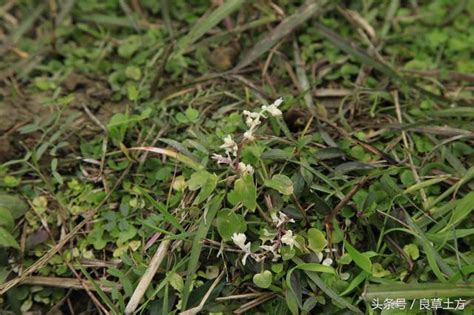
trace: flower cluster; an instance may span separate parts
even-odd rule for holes
[[[246,243],[246,235],[243,233],[234,233],[232,237],[234,244],[238,246],[244,253],[244,255],[242,259],[242,264],[245,265],[246,263],[247,257],[250,256],[255,260],[258,262],[265,258],[263,257],[265,256],[254,253],[252,253],[250,249],[251,243],[249,242]]]
[[[267,118],[266,113],[270,114],[272,116],[278,116],[283,115],[281,111],[278,107],[283,103],[283,99],[279,98],[270,105],[266,106],[264,104],[259,112],[251,112],[246,110],[242,113],[246,116],[245,123],[249,128],[244,134],[244,138],[250,141],[255,140],[254,132],[257,127],[261,122],[261,118]]]
[[[245,266],[246,261],[249,256],[258,262],[266,258],[270,253],[273,257],[272,261],[276,261],[281,257],[280,253],[281,245],[288,245],[292,250],[294,246],[298,246],[296,239],[296,235],[294,235],[292,230],[285,229],[284,225],[287,223],[294,223],[294,219],[289,219],[287,215],[281,212],[271,214],[272,223],[276,228],[278,232],[270,232],[266,229],[263,229],[262,243],[259,248],[264,252],[256,253],[252,253],[250,249],[251,242],[245,243],[247,239],[245,234],[241,233],[234,233],[232,237],[234,244],[238,246],[244,253],[242,260],[242,262]],[[269,245],[265,244],[270,241]]]
[[[246,261],[249,256],[253,258],[257,262],[263,260],[267,255],[271,253],[274,261],[280,258],[280,249],[282,244],[288,246],[292,249],[297,244],[295,236],[291,230],[284,230],[284,224],[290,222],[296,222],[292,219],[289,219],[284,213],[280,212],[278,214],[274,213],[271,218],[273,225],[277,228],[277,233],[271,233],[266,230],[263,242],[260,247],[262,251],[258,253],[253,253],[250,248],[251,243],[247,241],[246,235],[242,233],[233,233],[232,238],[233,243],[242,250],[244,254],[241,262],[245,265]],[[243,140],[240,144],[241,147],[247,141],[251,141],[255,140],[255,132],[257,128],[262,122],[262,120],[270,116],[279,116],[283,114],[278,107],[283,103],[283,99],[279,98],[270,105],[263,105],[259,112],[242,111],[245,118],[245,123],[248,128],[243,135]],[[225,142],[219,147],[225,150],[225,155],[213,154],[212,158],[219,164],[224,164],[233,165],[238,172],[242,174],[246,173],[253,174],[254,170],[252,166],[239,161],[238,157],[240,146],[233,140],[231,135],[226,135],[223,140]],[[270,245],[264,244],[270,240]]]
[[[278,107],[283,103],[283,99],[279,98],[270,105],[262,105],[260,112],[251,112],[246,110],[242,111],[245,117],[245,122],[248,128],[244,133],[243,138],[248,141],[253,141],[255,138],[254,133],[256,129],[261,123],[263,118],[267,118],[267,113],[271,116],[279,116],[283,114]],[[238,144],[233,140],[231,135],[226,135],[223,140],[225,142],[219,147],[225,150],[225,156],[218,154],[213,154],[212,159],[216,160],[218,164],[226,164],[231,165],[237,156],[239,148]],[[246,165],[242,162],[237,165],[239,171],[253,173],[253,169],[250,165]]]

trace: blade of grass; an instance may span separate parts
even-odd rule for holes
[[[274,45],[284,37],[294,31],[299,26],[315,14],[323,6],[328,2],[326,1],[307,1],[307,3],[301,7],[296,13],[286,18],[272,31],[268,33],[242,57],[241,61],[235,66],[232,72],[236,72],[249,65],[255,61],[259,57],[267,51],[271,49]]]
[[[342,50],[348,54],[353,56],[358,59],[363,63],[368,65],[394,79],[399,80],[402,79],[397,72],[390,67],[383,63],[377,60],[359,47],[355,44],[350,42],[333,31],[325,26],[318,22],[314,22],[313,25],[320,34],[332,43],[337,47]]]
[[[202,165],[194,161],[190,158],[180,153],[176,152],[172,150],[154,147],[131,147],[133,148],[128,148],[128,150],[136,150],[147,151],[151,152],[168,156],[173,158],[196,170],[200,170],[204,168]]]
[[[161,205],[150,195],[144,190],[142,188],[138,187],[137,188],[144,197],[162,214],[165,221],[172,225],[181,232],[183,233],[187,232],[185,230],[175,217],[169,213],[167,208],[165,206]]]
[[[465,197],[458,201],[456,206],[453,212],[448,224],[439,232],[441,233],[446,232],[466,218],[474,209],[474,192],[469,192]]]
[[[367,285],[361,297],[366,301],[370,301],[377,298],[386,299],[391,299],[403,298],[411,300],[413,299],[430,298],[466,297],[474,297],[474,283],[453,284],[447,283],[416,283],[412,284],[396,283],[395,284]]]
[[[440,195],[433,201],[429,203],[428,210],[436,205],[445,198],[449,195],[457,191],[463,185],[470,182],[474,177],[474,166],[467,171],[467,172],[456,184],[450,187]]]
[[[177,49],[175,53],[177,55],[182,54],[186,50],[188,46],[194,43],[212,28],[218,24],[223,19],[231,14],[246,2],[245,0],[227,0],[209,15],[203,17],[197,21],[195,25],[194,24],[189,33],[178,41],[176,45]]]
[[[186,309],[189,296],[191,292],[191,283],[193,279],[193,275],[196,271],[198,265],[199,259],[200,254],[202,249],[202,241],[206,236],[208,232],[213,220],[216,215],[219,208],[224,197],[224,194],[220,194],[213,197],[208,203],[204,215],[203,215],[196,234],[193,240],[191,255],[188,267],[186,279],[182,293],[182,300],[181,309]]]
[[[359,309],[340,296],[332,289],[326,284],[324,280],[319,277],[319,275],[314,272],[309,271],[305,271],[305,273],[316,285],[334,301],[347,308],[353,312],[357,314],[363,314],[363,312]]]
[[[84,267],[79,263],[76,265],[78,265],[81,271],[87,279],[89,283],[93,286],[95,290],[102,300],[109,308],[109,309],[113,311],[114,315],[119,313],[119,311],[114,304],[107,295],[102,289],[90,275]]]
[[[425,234],[413,221],[409,215],[405,211],[405,220],[412,230],[414,235],[419,239],[422,245],[427,256],[428,262],[433,271],[440,281],[446,281],[445,276],[441,273],[440,269],[449,277],[453,275],[454,273],[453,269],[445,262],[438,252],[433,246],[427,238]]]
[[[313,25],[320,34],[340,49],[364,63],[385,74],[394,80],[405,85],[415,89],[425,96],[436,100],[445,105],[452,103],[452,101],[441,96],[435,94],[413,83],[413,81],[398,74],[396,70],[384,63],[376,59],[362,49],[357,45],[340,36],[320,23],[314,21]]]
[[[324,283],[324,281],[318,276],[317,272],[329,273],[330,274],[335,274],[334,268],[328,266],[312,263],[304,263],[300,258],[294,258],[293,261],[298,264],[287,273],[286,282],[287,286],[290,290],[292,295],[296,296],[293,288],[291,284],[291,273],[298,269],[304,271],[307,276],[325,293],[332,299],[336,302],[339,303],[350,310],[358,314],[363,314],[358,308],[354,306],[349,303]]]

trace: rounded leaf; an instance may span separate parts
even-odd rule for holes
[[[272,282],[272,275],[271,271],[267,270],[266,270],[262,272],[254,275],[253,278],[253,280],[254,284],[261,288],[269,288]]]
[[[309,248],[314,251],[316,252],[320,252],[326,247],[328,242],[327,241],[325,235],[319,230],[315,228],[312,228],[308,230],[308,236]]]
[[[224,241],[229,241],[234,233],[244,233],[247,228],[246,222],[243,216],[229,209],[223,209],[217,214],[216,223],[218,232]]]
[[[293,183],[290,178],[284,175],[280,174],[276,174],[270,179],[265,180],[265,186],[274,189],[278,191],[282,194],[285,195],[289,195],[293,194],[294,189],[293,187]]]

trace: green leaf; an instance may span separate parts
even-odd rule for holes
[[[241,202],[245,207],[252,211],[255,211],[257,205],[256,201],[257,197],[257,192],[256,187],[253,181],[253,176],[247,173],[240,178],[235,181],[234,186],[233,195],[232,195],[237,203]]]
[[[138,100],[139,95],[139,91],[137,87],[138,86],[136,86],[132,84],[127,87],[127,94],[128,98],[130,101],[134,101]]]
[[[9,230],[13,228],[14,224],[14,220],[9,210],[3,207],[0,207],[0,226],[2,226]]]
[[[202,249],[203,243],[203,239],[205,238],[221,204],[223,199],[223,195],[217,195],[210,200],[206,205],[206,209],[204,213],[208,214],[202,217],[197,231],[193,240],[192,248],[187,270],[186,278],[182,294],[182,309],[186,309],[189,296],[191,289],[191,285],[194,280],[193,276],[198,268],[199,258]]]
[[[280,253],[282,257],[282,260],[285,261],[289,260],[294,257],[295,253],[296,255],[296,250],[294,247],[292,248],[289,246],[282,246],[280,249]]]
[[[448,230],[459,223],[464,219],[469,216],[469,215],[474,209],[474,191],[470,191],[465,197],[460,200],[457,201],[456,206],[451,217],[449,222],[446,226],[441,232],[447,231]]]
[[[190,179],[187,183],[190,190],[193,191],[201,189],[199,193],[194,202],[196,204],[198,204],[205,200],[215,189],[217,185],[218,179],[217,175],[208,172],[204,170],[200,170],[192,174]]]
[[[168,274],[170,286],[171,285],[176,291],[181,292],[182,292],[184,286],[184,282],[182,276],[179,274],[173,271]]]
[[[305,264],[300,264],[296,267],[293,269],[297,269],[307,271],[318,272],[332,274],[336,275],[336,271],[333,267],[315,263],[303,263]]]
[[[218,180],[218,176],[214,174],[211,174],[208,179],[202,187],[199,193],[194,202],[194,204],[198,204],[205,200],[215,189],[217,185]]]
[[[211,174],[203,169],[192,174],[190,179],[187,181],[188,187],[191,191],[195,191],[202,187],[204,184],[208,179]]]
[[[366,279],[368,275],[365,271],[361,271],[351,282],[347,288],[342,292],[341,291],[340,296],[343,296],[349,293],[357,287]]]
[[[134,52],[138,50],[142,44],[140,38],[137,36],[132,36],[128,37],[127,41],[122,44],[118,47],[118,55],[124,58],[130,58],[134,53]]]
[[[141,78],[142,74],[140,68],[139,68],[136,66],[128,66],[125,71],[126,76],[131,79],[137,81]]]
[[[181,225],[175,217],[169,213],[167,207],[157,202],[152,196],[147,193],[144,189],[138,188],[141,194],[158,210],[159,210],[165,220],[169,223],[175,227],[181,232],[185,232],[184,228]]]
[[[285,291],[285,299],[288,307],[293,315],[298,314],[299,314],[298,309],[298,301],[295,295],[291,289]]]
[[[191,122],[196,122],[199,117],[199,111],[190,107],[186,109],[185,114],[187,119]]]
[[[254,275],[253,278],[253,280],[254,284],[261,288],[267,288],[271,285],[273,278],[271,271],[267,270],[266,270],[262,272]]]
[[[322,252],[322,250],[326,247],[328,242],[327,241],[325,236],[322,231],[319,230],[315,228],[312,228],[308,230],[308,240],[309,244],[308,247],[315,252]]]
[[[27,211],[28,211],[29,207],[21,198],[15,195],[10,195],[2,193],[0,193],[0,207],[5,208],[10,211],[11,216],[15,219],[17,219],[24,215]]]
[[[223,209],[217,214],[216,223],[218,232],[224,241],[229,241],[234,233],[243,233],[246,231],[247,227],[246,221],[242,215],[236,213],[230,209]]]
[[[419,257],[419,250],[416,244],[411,243],[406,245],[403,248],[404,252],[412,258],[410,259],[417,260]]]
[[[288,300],[293,304],[291,310],[293,314],[297,314],[296,306],[295,303],[298,303],[294,289],[291,284],[291,276],[294,271],[298,269],[303,270],[308,277],[325,293],[332,299],[340,304],[356,313],[361,314],[361,311],[349,303],[344,299],[339,296],[336,292],[326,285],[324,281],[318,276],[317,272],[332,274],[337,274],[333,267],[318,264],[310,263],[301,263],[289,270],[286,276],[286,284],[289,289],[287,295],[287,302]]]
[[[374,277],[379,278],[390,275],[390,271],[384,269],[382,265],[379,263],[374,263],[372,267],[372,274]]]
[[[363,270],[370,274],[372,274],[372,264],[369,258],[361,253],[351,245],[348,242],[344,241],[344,243],[348,253],[352,258],[356,265],[360,267]]]
[[[2,227],[0,227],[0,247],[12,247],[18,249],[20,249],[20,247],[13,236],[6,230]]]
[[[119,142],[122,142],[125,135],[126,130],[128,126],[128,115],[122,113],[118,113],[113,116],[112,116],[108,125],[107,126],[108,131],[111,138]]]
[[[293,183],[290,178],[284,175],[280,174],[277,174],[272,177],[272,179],[266,179],[263,184],[267,187],[274,189],[285,195],[291,195],[293,192]]]
[[[20,183],[21,182],[21,178],[16,177],[8,175],[3,178],[3,184],[7,187],[14,188],[12,187],[17,187]]]

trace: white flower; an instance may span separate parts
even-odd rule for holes
[[[283,98],[281,97],[277,99],[277,101],[276,99],[272,105],[275,105],[276,107],[280,106],[283,102]]]
[[[222,156],[223,155],[217,154],[213,154],[211,158],[214,160],[216,160],[218,164],[231,164],[232,162],[232,160],[230,158]]]
[[[270,113],[270,115],[274,116],[278,116],[282,115],[281,109],[280,111],[273,103],[272,105],[266,106],[262,106],[262,110]]]
[[[280,98],[274,101],[271,105],[267,106],[263,105],[262,108],[262,114],[266,112],[270,113],[270,115],[274,116],[278,116],[282,115],[282,113],[280,109],[277,108],[283,103],[283,98],[280,97]]]
[[[244,233],[235,233],[232,235],[232,239],[235,244],[236,245],[240,248],[243,249],[245,248],[246,236]]]
[[[271,232],[269,231],[265,228],[262,229],[263,235],[260,236],[261,241],[262,239],[262,244],[264,244],[269,241],[273,241],[275,238],[277,234],[276,232]]]
[[[245,266],[246,262],[248,256],[252,254],[250,252],[246,252],[243,257],[242,260],[241,259],[243,265]]]
[[[243,251],[244,251],[244,255],[242,259],[242,264],[245,265],[247,257],[252,255],[250,248],[251,244],[249,241],[247,244],[245,244],[246,240],[246,235],[242,233],[235,233],[232,235],[232,239],[235,244]]]
[[[219,147],[224,149],[228,155],[231,154],[234,156],[238,155],[237,154],[238,148],[237,144],[232,138],[230,135],[227,135],[224,139],[224,144]]]
[[[281,256],[281,255],[277,253],[276,248],[277,250],[277,245],[275,244],[273,245],[262,245],[259,247],[265,251],[270,252],[271,252],[273,256],[273,259],[271,260],[275,261],[278,260]]]
[[[278,217],[275,212],[271,214],[271,216],[272,222],[278,227],[287,222],[291,222],[293,223],[295,222],[294,219],[288,219],[288,216],[282,212],[278,212]]]
[[[327,258],[323,260],[322,265],[329,266],[331,266],[333,262],[334,261],[330,258]]]
[[[254,172],[254,168],[250,165],[248,165],[242,162],[241,161],[238,165],[238,168],[240,172],[245,173],[253,174]]]
[[[253,135],[253,130],[249,130],[245,132],[243,136],[246,139],[250,141],[252,141],[256,138]]]
[[[245,121],[247,125],[250,129],[253,129],[258,126],[261,122],[260,118],[262,117],[261,113],[251,112],[246,110],[242,113],[246,116],[246,120]]]
[[[281,239],[282,243],[291,247],[292,249],[296,242],[296,236],[294,236],[292,231],[290,230],[288,230],[282,237]]]

